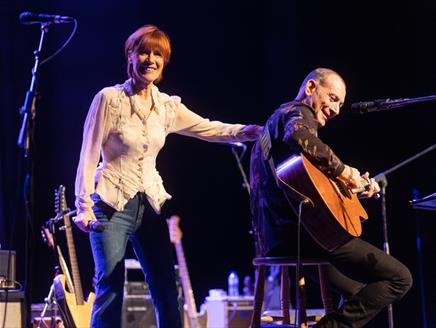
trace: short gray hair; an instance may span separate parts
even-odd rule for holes
[[[338,76],[342,81],[345,85],[345,82],[341,76],[338,73],[331,69],[327,68],[316,68],[316,69],[312,71],[306,76],[301,85],[298,94],[296,98],[296,100],[301,100],[303,96],[305,87],[307,83],[309,80],[313,80],[320,83],[321,85],[325,85],[326,81],[329,76],[333,74]]]

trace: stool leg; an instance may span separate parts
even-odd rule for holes
[[[282,266],[281,269],[281,293],[280,297],[283,320],[283,324],[290,324],[290,316],[289,312],[290,306],[290,293],[289,274],[289,270],[287,266]]]
[[[298,314],[298,318],[297,323],[298,327],[303,328],[307,328],[308,326],[308,322],[306,310],[306,297],[305,282],[303,270],[303,266],[301,264],[300,267],[297,271],[298,275],[296,276],[297,280],[297,297],[296,295],[297,308],[296,310]]]
[[[320,286],[321,295],[326,315],[327,314],[333,312],[333,305],[329,289],[328,288],[326,276],[326,266],[328,265],[319,264],[318,267]]]
[[[255,290],[254,305],[253,312],[251,320],[251,324],[250,327],[253,328],[260,328],[261,321],[262,307],[264,295],[265,270],[265,266],[261,265],[259,266],[258,267],[258,272],[255,286]]]

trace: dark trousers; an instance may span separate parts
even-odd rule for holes
[[[401,262],[365,241],[358,238],[354,239],[330,253],[323,250],[311,239],[306,232],[302,230],[301,250],[302,256],[325,258],[332,264],[328,269],[327,278],[330,286],[341,294],[344,300],[338,310],[323,317],[316,327],[336,328],[343,327],[363,327],[386,306],[401,299],[412,286],[412,278],[410,272]],[[295,250],[295,246],[285,242],[267,255],[290,255],[289,250]]]
[[[398,260],[363,240],[356,238],[329,254],[328,258],[333,265],[328,272],[328,279],[331,285],[342,293],[344,301],[338,311],[326,315],[315,327],[362,327],[386,306],[400,300],[412,285],[412,278],[408,269]]]
[[[165,219],[155,214],[149,205],[145,195],[138,193],[135,197],[129,200],[123,211],[117,211],[106,204],[95,193],[92,197],[95,203],[93,209],[98,221],[102,222],[105,228],[103,232],[90,232],[90,239],[95,265],[95,273],[94,280],[96,295],[92,313],[91,327],[96,328],[111,327],[121,327],[121,312],[123,299],[124,277],[125,270],[124,260],[128,239],[131,243],[134,251],[145,275],[154,304],[159,328],[181,328],[181,319],[179,308],[172,246],[169,237],[168,227]]]

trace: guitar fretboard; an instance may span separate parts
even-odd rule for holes
[[[83,292],[81,284],[79,269],[77,258],[72,231],[71,223],[70,219],[68,215],[64,215],[64,220],[66,235],[67,242],[72,274],[75,295],[76,297],[76,301],[78,305],[82,305],[84,302]]]
[[[190,280],[183,248],[181,241],[174,242],[179,268],[179,274],[182,280],[182,287],[184,292],[185,298],[186,305],[187,303],[190,328],[195,328],[199,327],[198,317],[196,305]]]

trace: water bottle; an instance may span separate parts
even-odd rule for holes
[[[247,297],[248,296],[253,296],[254,292],[254,288],[253,284],[251,280],[251,277],[247,275],[244,278],[243,296]]]
[[[228,279],[228,296],[239,296],[239,280],[238,276],[236,272],[232,271],[229,276]]]

